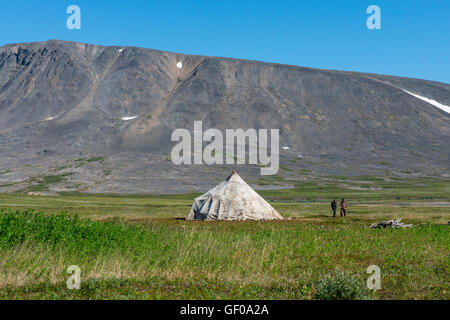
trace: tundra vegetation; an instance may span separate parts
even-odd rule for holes
[[[178,219],[186,216],[196,194],[170,195],[127,195],[64,193],[52,196],[34,196],[23,194],[0,194],[0,299],[325,299],[449,299],[450,209],[450,181],[446,179],[420,179],[396,180],[373,177],[329,177],[328,182],[295,182],[290,189],[258,191],[287,219],[283,221],[249,222],[203,222]],[[415,227],[404,229],[369,229],[370,223],[399,217]],[[349,214],[346,218],[331,218],[330,201],[344,197],[350,203]],[[366,289],[367,268],[377,264],[381,270],[381,290],[373,291]],[[70,275],[65,272],[71,264],[81,267],[81,290],[67,290],[66,282]],[[271,177],[264,177],[258,184],[273,182]]]

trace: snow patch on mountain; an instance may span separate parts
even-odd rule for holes
[[[405,92],[411,95],[428,103],[439,108],[440,109],[448,113],[450,113],[450,107],[440,103],[432,99],[415,94],[406,90],[402,90]]]
[[[139,117],[140,116],[130,116],[128,117],[122,117],[121,119],[125,121],[133,120]]]

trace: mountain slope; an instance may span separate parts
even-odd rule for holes
[[[299,170],[311,176],[326,175],[401,174],[406,171],[424,175],[449,176],[450,150],[450,114],[408,93],[413,93],[450,106],[450,85],[431,81],[370,74],[323,70],[243,60],[186,55],[132,47],[107,47],[51,40],[43,43],[12,44],[0,47],[0,171],[8,172],[0,175],[0,190],[25,190],[47,175],[67,174],[64,183],[51,185],[50,190],[79,190],[93,192],[181,192],[206,188],[194,178],[201,174],[205,177],[204,184],[222,179],[233,166],[175,166],[168,159],[172,145],[170,135],[175,128],[188,128],[192,133],[194,120],[203,120],[203,129],[254,128],[280,129],[280,147],[290,147],[280,150],[284,170],[280,170],[280,175],[295,177]],[[256,166],[237,166],[247,177],[258,178],[259,170]],[[181,70],[175,65],[180,61],[184,64]]]

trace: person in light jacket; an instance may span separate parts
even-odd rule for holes
[[[340,203],[340,216],[343,217],[341,216],[346,216],[347,212],[348,212],[348,205],[346,201],[344,200],[346,199],[342,199]]]

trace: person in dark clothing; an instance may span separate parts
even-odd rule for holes
[[[336,217],[337,203],[335,199],[331,202],[331,207],[333,212],[333,216],[334,218]]]
[[[348,205],[346,201],[344,200],[346,199],[342,199],[342,201],[340,203],[340,216],[342,217],[343,215],[346,216]]]

